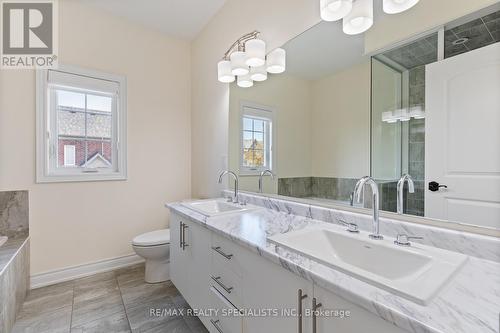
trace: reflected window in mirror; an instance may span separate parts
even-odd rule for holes
[[[241,108],[240,163],[240,172],[247,174],[256,174],[267,169],[272,170],[273,166],[272,155],[272,140],[273,112],[272,108],[247,104],[243,103]]]

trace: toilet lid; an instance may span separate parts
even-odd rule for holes
[[[143,246],[150,246],[166,244],[170,243],[170,229],[161,229],[163,230],[158,230],[146,233],[140,235],[135,237],[132,241],[132,245]]]

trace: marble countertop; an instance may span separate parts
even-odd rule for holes
[[[223,215],[208,218],[189,209],[179,203],[170,203],[165,206],[184,216],[278,264],[284,268],[337,294],[401,328],[410,332],[457,333],[466,333],[499,332],[500,290],[500,263],[492,261],[471,257],[455,276],[427,306],[420,305],[369,284],[294,252],[276,246],[267,240],[268,236],[314,226],[324,225],[331,228],[333,224],[309,218],[264,208],[244,213]]]
[[[26,233],[26,235],[19,235],[15,237],[7,239],[7,242],[0,246],[0,275],[2,274],[5,268],[22,246],[29,237]]]

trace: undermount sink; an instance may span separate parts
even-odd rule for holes
[[[413,244],[409,247],[398,246],[394,244],[393,239],[375,240],[369,239],[367,233],[351,234],[334,226],[330,228],[309,228],[269,237],[270,241],[287,248],[299,252],[304,255],[359,279],[425,306],[453,276],[468,258],[464,255],[419,244]]]
[[[242,205],[237,203],[227,202],[223,199],[210,199],[206,200],[200,200],[187,202],[183,202],[182,205],[191,209],[197,212],[206,216],[213,216],[225,214],[229,213],[242,212],[256,209],[260,208],[258,206],[250,205]]]

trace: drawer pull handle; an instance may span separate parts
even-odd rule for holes
[[[231,287],[228,287],[223,284],[220,280],[222,278],[219,276],[217,277],[211,276],[212,280],[213,280],[229,294],[231,293],[231,291],[235,288]]]
[[[184,223],[183,222],[182,229],[182,250],[186,250],[184,249],[190,245],[186,243],[185,236],[185,229],[189,228],[189,226]]]
[[[179,237],[180,241],[179,243],[181,250],[183,246],[183,223],[184,222],[180,221],[180,227],[179,229],[180,233]]]
[[[317,316],[316,312],[318,308],[322,307],[322,305],[321,303],[317,303],[317,299],[315,298],[313,298],[312,305],[312,333],[317,333]]]
[[[220,327],[219,327],[218,323],[220,322],[219,320],[215,320],[215,321],[212,319],[210,319],[211,324],[215,327],[218,332],[223,333],[224,333]]]
[[[302,325],[303,319],[303,300],[308,297],[307,294],[304,294],[302,289],[299,289],[298,292],[298,333],[302,333],[303,331],[303,323]]]
[[[228,260],[230,260],[233,256],[233,254],[228,254],[224,253],[221,249],[221,247],[212,247],[212,249],[221,255]]]

